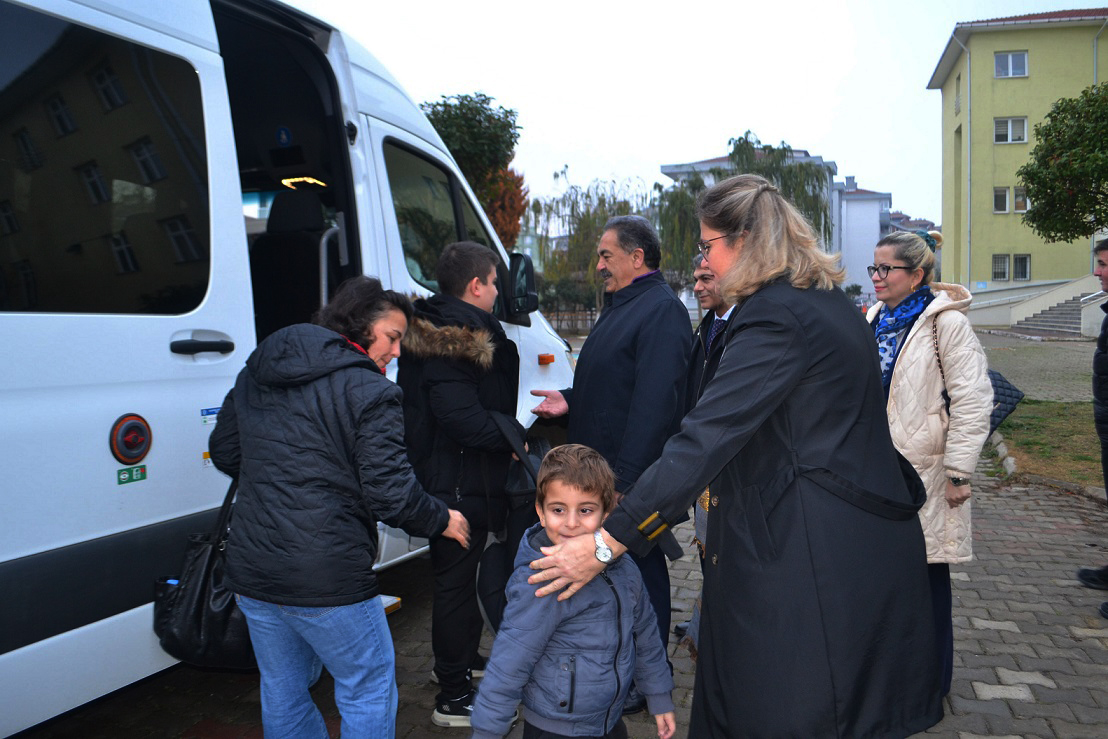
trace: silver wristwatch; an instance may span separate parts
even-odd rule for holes
[[[594,532],[594,541],[596,546],[595,553],[596,558],[602,563],[606,564],[612,561],[613,555],[611,548],[605,543],[599,530]]]
[[[966,485],[970,483],[970,479],[967,477],[949,476],[948,478],[953,486],[960,487]]]

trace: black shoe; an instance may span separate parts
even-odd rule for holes
[[[1089,568],[1079,569],[1077,573],[1077,579],[1084,586],[1096,589],[1104,590],[1108,590],[1108,566],[1097,569]]]
[[[1099,612],[1102,617],[1108,619],[1108,602],[1103,602],[1099,607]]]
[[[646,697],[639,692],[633,685],[622,708],[622,715],[629,715],[639,713],[646,709],[647,705]]]
[[[441,693],[436,699],[436,707],[432,715],[432,721],[435,725],[445,727],[470,727],[474,701],[477,693],[476,689],[472,689],[466,696],[453,700],[446,700]]]
[[[683,638],[688,632],[690,622],[686,621],[684,622],[680,622],[675,625],[673,629],[674,634],[679,638]]]

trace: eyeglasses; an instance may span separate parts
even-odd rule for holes
[[[880,280],[887,278],[890,270],[897,269],[911,271],[915,268],[905,266],[889,265],[883,264],[878,266],[871,265],[866,268],[868,273],[871,278],[876,274]]]
[[[731,236],[731,234],[727,234],[720,236],[705,240],[698,240],[696,244],[700,252],[705,258],[708,256],[709,252],[712,247],[711,242]]]

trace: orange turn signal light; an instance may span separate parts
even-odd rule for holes
[[[542,366],[551,364],[555,362],[555,354],[544,353],[538,355],[538,364]]]

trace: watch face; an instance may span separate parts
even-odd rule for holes
[[[608,563],[612,558],[612,551],[604,542],[599,532],[594,532],[594,541],[596,545],[595,555],[598,560],[603,563]]]

